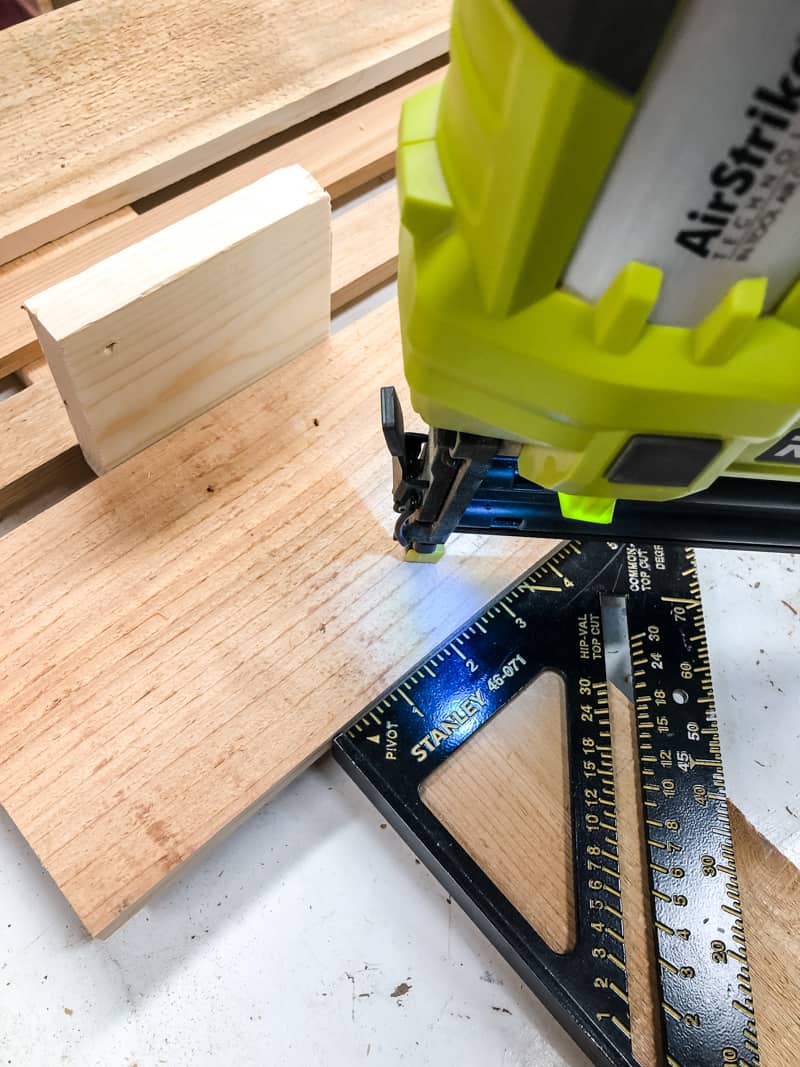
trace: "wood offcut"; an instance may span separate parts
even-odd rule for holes
[[[297,166],[280,170],[29,299],[26,306],[88,463],[102,474],[320,340],[328,331],[331,269],[330,204],[328,195],[306,171]]]

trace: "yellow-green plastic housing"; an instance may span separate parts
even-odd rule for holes
[[[398,156],[401,215],[399,289],[405,369],[414,408],[432,425],[498,437],[522,443],[519,466],[522,476],[561,493],[563,509],[577,515],[593,511],[588,498],[666,500],[702,489],[724,473],[785,479],[800,478],[798,465],[756,462],[759,455],[800,421],[800,287],[788,295],[775,315],[762,315],[765,279],[740,280],[696,330],[647,323],[662,281],[659,269],[645,264],[629,263],[595,306],[558,288],[559,280],[635,108],[635,102],[551,54],[506,0],[455,0],[450,65],[443,84],[428,88],[405,103]],[[677,487],[609,482],[605,475],[629,437],[641,434],[720,438],[723,448],[692,484]]]

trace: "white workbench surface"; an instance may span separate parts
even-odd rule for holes
[[[344,774],[327,756],[152,901],[106,942],[91,942],[6,816],[0,811],[0,1065],[90,1067],[198,1067],[205,1064],[245,1067],[411,1063],[468,1067],[553,1067],[587,1062],[530,993]],[[760,830],[800,864],[800,712],[796,706],[800,687],[800,563],[794,557],[700,552],[702,582],[730,794]]]

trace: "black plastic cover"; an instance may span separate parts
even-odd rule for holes
[[[633,435],[624,445],[606,473],[606,479],[614,484],[645,485],[672,487],[689,487],[719,453],[723,443],[719,439],[666,435]]]

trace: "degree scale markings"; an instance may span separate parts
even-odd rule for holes
[[[679,547],[566,544],[494,600],[381,697],[333,744],[337,758],[545,1003],[554,1011],[595,1063],[632,1067],[614,781],[600,597],[626,596],[650,882],[665,1041],[664,1062],[680,1067],[707,1062],[758,1067],[757,1044],[744,927],[729,823],[700,592],[691,553]],[[553,954],[420,801],[419,784],[476,730],[545,669],[557,670],[565,680],[573,831],[577,940],[575,948],[564,956]],[[374,714],[382,721],[377,745]]]

